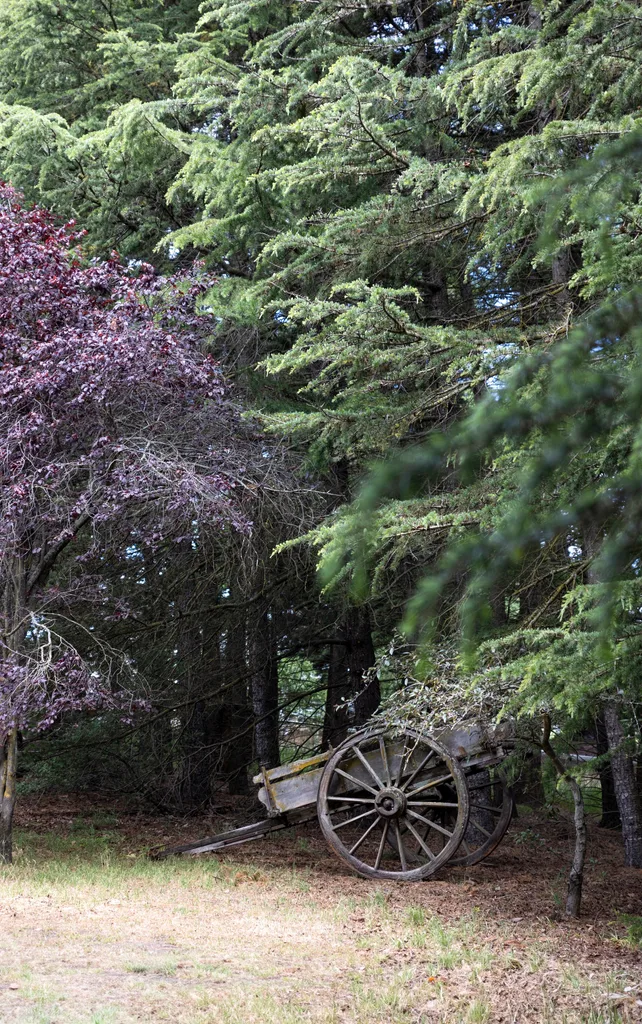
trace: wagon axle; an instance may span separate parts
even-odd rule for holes
[[[387,818],[393,818],[405,813],[407,805],[407,800],[405,794],[399,789],[394,787],[382,790],[374,800],[375,807],[380,815]]]

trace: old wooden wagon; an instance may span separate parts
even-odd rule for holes
[[[264,770],[254,780],[268,815],[260,821],[185,845],[165,848],[151,855],[157,858],[178,854],[193,855],[219,850],[264,837],[271,832],[317,817],[330,848],[352,869],[365,877],[399,880],[429,879],[443,864],[470,865],[479,862],[497,846],[507,830],[513,811],[513,799],[499,768],[512,742],[508,725],[491,725],[476,721],[444,729],[433,735],[407,730],[397,731],[383,725],[353,734],[334,750],[270,770]]]

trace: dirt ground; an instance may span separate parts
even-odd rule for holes
[[[24,798],[18,812],[15,865],[0,875],[0,916],[4,941],[0,979],[0,1024],[157,1024],[550,1024],[642,1021],[642,872],[623,868],[620,837],[592,827],[583,913],[579,923],[564,920],[563,901],[571,848],[571,823],[564,818],[520,816],[496,853],[474,868],[445,870],[428,883],[374,883],[351,875],[327,849],[313,823],[238,848],[228,854],[152,862],[145,856],[149,847],[199,838],[246,820],[247,808],[230,808],[215,820],[143,816],[96,797]]]

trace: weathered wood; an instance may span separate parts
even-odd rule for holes
[[[288,823],[285,819],[281,821],[274,819],[263,819],[263,820],[223,833],[186,844],[168,847],[157,850],[150,851],[150,858],[156,860],[164,859],[170,856],[187,854],[194,855],[223,849],[264,837],[268,833],[288,827]]]
[[[632,867],[642,868],[642,800],[638,791],[632,758],[626,747],[625,735],[620,719],[619,710],[614,701],[608,701],[605,706],[604,716],[610,751],[614,785],[621,819],[625,858],[625,865]]]
[[[325,753],[273,769],[255,777],[254,782],[260,786],[258,797],[272,816],[296,810],[315,803],[322,771],[332,752]],[[450,756],[463,759],[464,769],[495,763],[504,757],[504,746],[510,743],[512,732],[510,723],[491,725],[476,721],[472,721],[444,729],[435,734],[435,739],[446,748]],[[368,784],[368,772],[356,757],[350,764],[349,770],[359,783]],[[389,742],[393,771],[397,770],[401,756],[402,741],[392,738]],[[368,759],[376,772],[383,771],[380,752],[373,751],[368,754]],[[350,743],[350,737],[345,742]]]
[[[469,802],[464,772],[456,758],[434,738],[407,730],[396,736],[383,726],[377,729],[365,730],[347,739],[332,755],[325,768],[320,782],[317,806],[320,825],[330,847],[348,866],[364,877],[417,882],[430,877],[457,851],[468,822]],[[424,861],[412,863],[408,855],[408,837],[417,841],[425,852]],[[443,811],[448,816],[447,827],[439,817]]]
[[[381,873],[379,865],[365,873],[373,877],[400,877],[409,871],[408,877],[428,877],[443,860],[453,855],[458,844],[450,836],[462,837],[468,817],[468,796],[464,773],[473,769],[497,764],[505,756],[505,747],[513,742],[509,723],[498,726],[472,721],[442,730],[432,737],[406,731],[396,732],[383,725],[348,737],[338,749],[268,770],[264,768],[253,782],[259,787],[258,796],[269,816],[263,821],[185,845],[166,848],[152,853],[156,859],[178,854],[195,854],[214,851],[255,839],[293,823],[285,815],[292,815],[299,821],[316,807],[319,799],[343,802],[347,807],[361,803],[379,807],[388,791],[393,804],[400,791],[408,786],[408,795],[414,799],[420,779],[422,789],[450,784],[455,795],[451,804],[455,808],[453,828],[447,829],[432,817],[429,822],[422,817],[420,808],[411,808],[406,833],[417,839],[417,828],[425,827],[429,832],[441,832],[447,839],[436,863],[414,868],[405,863],[405,849],[396,811],[392,811],[390,829],[384,830],[379,861],[383,858],[386,841],[394,849],[393,837],[399,831],[398,848],[404,861],[401,872]],[[328,809],[319,812],[322,827],[326,833],[335,831]],[[435,805],[443,810],[448,803],[442,795]],[[509,809],[507,803],[503,807],[502,834],[505,817]],[[427,749],[435,753],[434,761],[426,758]],[[428,845],[421,832],[416,842]],[[400,790],[394,780],[404,780]],[[332,792],[327,791],[331,775]],[[406,796],[399,796],[405,808]],[[387,811],[376,811],[385,818]],[[371,812],[361,810],[364,818]]]

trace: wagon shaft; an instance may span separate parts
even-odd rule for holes
[[[149,857],[154,860],[159,860],[176,855],[196,855],[207,852],[212,852],[221,850],[265,837],[269,833],[287,827],[289,823],[285,820],[281,821],[266,819],[248,825],[186,844],[162,848],[150,851]]]

